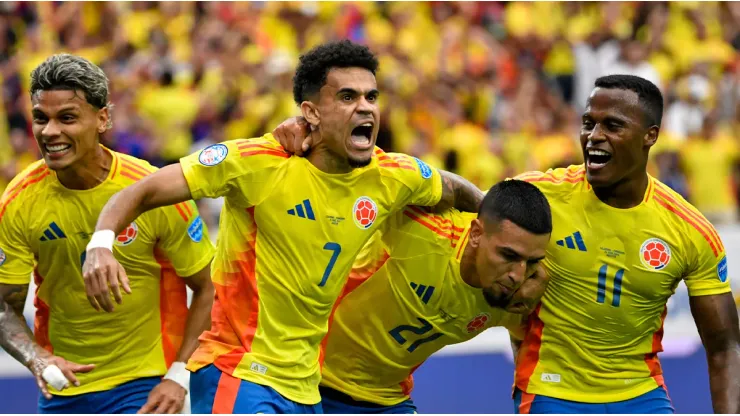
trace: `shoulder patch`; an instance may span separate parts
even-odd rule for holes
[[[418,166],[419,167],[422,178],[427,179],[431,178],[432,174],[432,171],[428,164],[417,158],[413,158],[415,159]]]
[[[728,270],[727,259],[726,254],[719,262],[717,266],[717,273],[719,280],[723,283],[727,281],[728,275]],[[1,261],[0,264],[2,264]]]
[[[5,262],[7,257],[3,250],[0,247],[0,266],[2,266]]]
[[[203,237],[203,222],[200,216],[196,216],[195,218],[189,226],[187,232],[191,240],[197,243],[201,242]]]
[[[225,145],[220,143],[218,144],[214,144],[207,147],[201,151],[198,158],[200,163],[206,166],[214,166],[222,162],[227,157],[228,153],[228,147]]]

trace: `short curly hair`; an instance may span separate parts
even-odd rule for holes
[[[300,61],[293,79],[293,94],[295,102],[299,105],[310,97],[318,93],[322,86],[326,83],[327,75],[332,68],[344,68],[357,67],[366,69],[375,75],[378,68],[378,60],[367,46],[354,43],[348,40],[335,41],[319,45],[300,57]]]

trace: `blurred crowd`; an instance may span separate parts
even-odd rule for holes
[[[81,55],[102,66],[110,79],[114,127],[104,138],[106,145],[161,166],[214,142],[261,135],[291,116],[300,114],[291,96],[292,75],[300,53],[326,40],[346,38],[367,44],[379,56],[382,123],[378,144],[383,149],[413,154],[435,166],[458,172],[484,189],[501,179],[527,170],[538,170],[582,162],[578,141],[581,113],[595,78],[611,73],[635,74],[651,80],[661,88],[666,99],[662,130],[649,171],[690,200],[715,223],[734,222],[738,217],[740,114],[740,3],[736,2],[342,2],[38,2],[1,2],[0,7],[0,74],[3,90],[0,124],[0,187],[38,156],[30,131],[29,72],[50,54],[65,52]],[[204,206],[206,219],[217,215]]]

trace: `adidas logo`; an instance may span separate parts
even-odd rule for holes
[[[555,241],[558,246],[564,246],[570,249],[577,249],[586,253],[587,249],[583,240],[580,232],[578,231],[571,236],[567,236],[562,240]]]
[[[286,212],[290,215],[297,216],[301,218],[306,218],[310,220],[315,220],[314,212],[313,211],[309,200],[307,199],[300,204],[296,205],[294,209],[290,209]]]
[[[63,232],[55,222],[51,222],[48,227],[44,230],[43,235],[39,240],[43,242],[48,241],[67,238]]]
[[[411,282],[410,284],[411,288],[415,290],[416,295],[421,299],[424,304],[427,304],[432,296],[435,289],[433,286],[419,285],[417,283]]]

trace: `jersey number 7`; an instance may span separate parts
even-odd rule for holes
[[[335,264],[338,257],[341,252],[341,246],[337,243],[331,242],[327,242],[323,247],[324,250],[330,250],[333,252],[322,278],[318,286],[323,287],[326,283]]]

